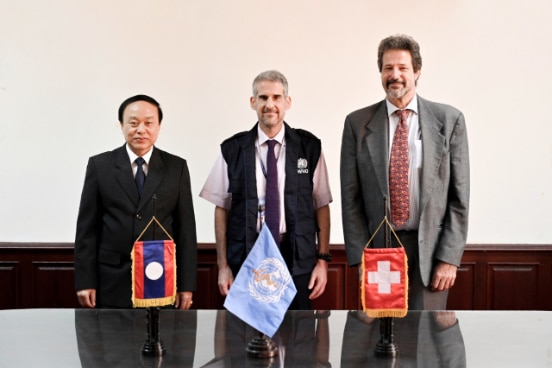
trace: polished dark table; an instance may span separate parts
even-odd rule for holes
[[[15,367],[263,367],[465,367],[552,367],[552,311],[479,311],[411,312],[403,319],[394,319],[394,336],[398,349],[397,358],[389,359],[376,357],[373,351],[380,337],[380,321],[368,319],[363,313],[355,311],[289,311],[273,340],[279,347],[279,354],[273,361],[259,361],[249,358],[245,350],[250,340],[259,334],[226,311],[208,310],[188,311],[160,310],[160,333],[166,352],[160,359],[142,355],[142,347],[146,337],[146,310],[23,309],[19,310],[0,310],[0,368]]]

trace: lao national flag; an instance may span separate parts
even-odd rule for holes
[[[141,307],[155,307],[169,305],[175,303],[176,293],[176,274],[175,251],[175,243],[171,240],[156,240],[152,241],[137,241],[134,245],[131,255],[132,261],[132,300],[134,308]]]
[[[403,247],[396,248],[365,248],[362,261],[362,283],[361,287],[362,301],[363,308],[367,315],[374,318],[391,317],[403,317],[407,314],[408,306],[408,289],[407,258]]]
[[[269,337],[273,337],[281,324],[288,308],[297,292],[291,276],[284,260],[267,226],[263,226],[256,242],[243,264],[235,279],[225,300],[224,307],[232,313],[251,326]]]

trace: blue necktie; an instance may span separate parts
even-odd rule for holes
[[[137,165],[137,171],[135,176],[135,180],[138,192],[141,197],[141,195],[143,191],[145,182],[145,174],[142,166],[145,162],[145,161],[142,157],[138,157],[135,161]]]
[[[269,228],[274,238],[277,245],[279,245],[280,239],[279,231],[280,227],[280,202],[278,186],[278,182],[277,161],[274,148],[277,143],[275,140],[269,140],[268,142],[267,163],[267,168],[265,202],[265,223]]]

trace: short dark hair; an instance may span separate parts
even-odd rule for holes
[[[413,67],[414,73],[420,70],[422,66],[422,59],[419,44],[410,36],[401,34],[397,34],[386,38],[381,41],[378,48],[378,58],[377,62],[380,73],[382,72],[383,56],[384,53],[389,50],[405,50],[410,52],[412,60]]]
[[[163,116],[162,110],[159,103],[153,98],[143,94],[139,94],[128,98],[124,101],[121,104],[118,111],[118,119],[121,124],[123,123],[123,115],[125,110],[128,105],[138,101],[144,101],[149,103],[157,107],[158,113],[159,123],[161,123]]]

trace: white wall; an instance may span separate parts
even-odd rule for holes
[[[333,192],[331,243],[343,243],[340,206],[339,161],[342,126],[346,113],[384,98],[375,59],[379,40],[394,33],[409,33],[422,45],[423,67],[418,92],[425,98],[458,106],[466,116],[470,141],[472,186],[469,243],[552,244],[552,132],[552,120],[547,112],[552,82],[552,5],[548,0],[376,1],[360,0],[282,0],[275,2],[247,0],[106,0],[86,1],[64,0],[0,0],[0,242],[73,242],[79,199],[88,157],[124,144],[115,113],[122,100],[137,93],[146,93],[161,101],[165,116],[157,146],[188,159],[192,178],[199,242],[213,242],[213,206],[197,197],[223,139],[238,131],[250,129],[257,119],[248,102],[253,76],[266,69],[280,69],[289,79],[293,106],[285,119],[293,126],[308,129],[322,138],[330,173]]]

